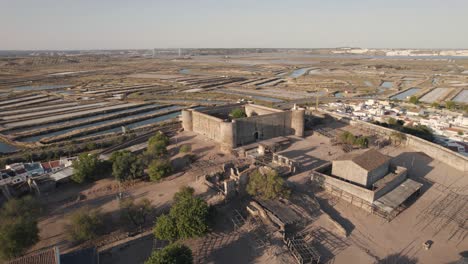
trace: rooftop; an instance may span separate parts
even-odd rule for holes
[[[49,249],[27,255],[8,262],[8,264],[56,264],[60,263],[58,257],[59,259],[59,253],[58,248],[54,247]]]
[[[364,169],[368,171],[371,171],[379,167],[385,163],[391,160],[391,157],[385,155],[374,149],[368,149],[370,150],[359,151],[351,153],[346,154],[336,159],[337,160],[350,160],[352,161]]]

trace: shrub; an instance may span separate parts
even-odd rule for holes
[[[414,104],[418,104],[419,102],[419,101],[418,97],[414,96],[411,96],[409,100],[410,103]]]
[[[155,135],[150,138],[149,137],[148,144],[150,145],[155,144],[157,142],[161,142],[166,146],[168,146],[170,141],[169,137],[168,137],[163,133],[159,131],[155,134]]]
[[[258,197],[265,200],[269,200],[276,199],[280,197],[288,197],[290,193],[289,189],[285,185],[285,181],[280,177],[276,171],[272,171],[264,175],[259,172],[261,171],[257,170],[250,175],[249,182],[247,186],[247,191],[250,195]]]
[[[457,104],[453,101],[446,101],[445,103],[445,107],[450,110],[451,110],[455,109],[456,105]]]
[[[66,227],[69,239],[74,242],[81,242],[96,238],[100,230],[103,227],[102,216],[99,210],[89,210],[89,208],[84,208],[70,215],[70,225]]]
[[[187,144],[185,144],[181,146],[179,152],[182,153],[186,153],[191,152],[192,148],[191,149],[191,145]]]
[[[169,214],[159,217],[153,230],[156,237],[160,239],[173,241],[180,238],[189,238],[203,236],[208,230],[208,224],[209,208],[207,204],[203,199],[194,196],[194,190],[189,187],[184,187],[179,192],[174,195],[174,203],[170,210]]]
[[[172,166],[169,160],[163,159],[154,159],[149,166],[148,171],[149,176],[152,181],[157,181],[169,175],[173,170]]]
[[[25,251],[39,240],[39,231],[37,225],[37,220],[41,211],[40,206],[34,198],[28,196],[21,199],[13,199],[6,202],[0,212],[0,244],[2,245],[0,248],[0,260],[7,260],[22,255]]]
[[[144,166],[140,159],[129,151],[125,150],[126,151],[118,151],[113,153],[110,159],[112,162],[112,173],[117,180],[122,181],[130,179],[135,179],[143,176],[144,172]]]
[[[131,197],[126,199],[122,199],[119,204],[120,208],[121,218],[125,220],[130,222],[136,226],[140,226],[145,224],[147,216],[151,213],[152,209],[151,202],[146,198],[136,203]]]
[[[340,135],[340,139],[343,143],[350,144],[354,144],[354,143],[356,139],[356,137],[351,133],[347,131],[345,131]]]
[[[162,249],[154,251],[147,261],[145,261],[145,264],[193,264],[193,258],[191,249],[184,245],[176,244],[171,244]]]
[[[73,174],[71,178],[74,181],[78,183],[83,183],[84,181],[97,179],[96,174],[101,172],[100,162],[98,159],[97,155],[93,154],[88,154],[84,153],[79,156],[78,159],[73,162]]]
[[[156,224],[153,230],[154,235],[159,239],[163,240],[172,241],[176,241],[178,238],[178,233],[176,223],[169,215],[162,215],[157,219]]]
[[[232,110],[230,114],[231,117],[235,119],[240,118],[246,117],[246,114],[244,110],[242,109],[239,108]]]

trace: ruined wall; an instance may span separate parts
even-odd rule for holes
[[[285,112],[281,112],[270,114],[265,115],[248,117],[246,118],[236,119],[236,145],[238,146],[255,142],[258,140],[268,139],[280,136],[284,136],[289,135],[293,133],[291,127],[291,114],[290,110]]]

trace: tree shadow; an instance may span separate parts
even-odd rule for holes
[[[417,264],[419,259],[406,256],[399,254],[392,254],[378,261],[377,264]]]

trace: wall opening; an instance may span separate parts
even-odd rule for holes
[[[254,134],[254,138],[257,142],[259,138],[259,134],[257,130]]]

